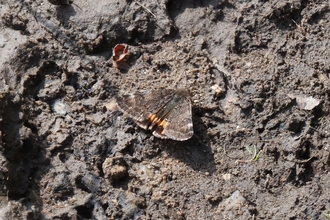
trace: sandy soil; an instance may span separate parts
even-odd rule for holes
[[[71,5],[56,5],[40,0],[2,0],[0,6],[0,163],[0,219],[327,219],[326,213],[330,213],[330,147],[329,143],[330,47],[330,1],[277,0],[255,1],[207,0],[203,1],[137,0],[111,0],[107,1],[75,0]],[[186,141],[160,139],[139,127],[116,107],[116,97],[138,92],[166,89],[186,88],[191,92],[194,136]],[[129,44],[130,58],[121,69],[112,67],[112,48],[119,43]]]

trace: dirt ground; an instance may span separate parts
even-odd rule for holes
[[[75,0],[71,5],[56,5],[40,0],[0,0],[0,187],[0,219],[327,219],[330,212],[330,116],[330,1],[285,0],[255,1],[211,0],[200,1],[194,0],[111,0],[107,1]],[[147,92],[166,88],[186,88],[191,93],[194,136],[186,141],[160,139],[139,127],[116,107],[116,97],[137,92]],[[112,49],[118,43],[129,44],[130,58],[122,68],[113,68]]]

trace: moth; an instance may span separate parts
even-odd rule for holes
[[[164,89],[162,90],[155,90],[148,93],[138,93],[127,95],[117,98],[117,105],[119,109],[133,118],[137,125],[146,130],[151,130],[153,135],[159,138],[176,140],[178,141],[182,141],[190,139],[194,135],[192,117],[192,104],[188,90],[182,89],[173,90],[169,89]]]

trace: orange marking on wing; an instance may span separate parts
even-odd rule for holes
[[[161,127],[165,128],[167,124],[167,121],[165,120],[161,121],[160,120],[159,126],[163,126]]]
[[[158,120],[157,116],[155,115],[157,114],[152,114],[149,118],[151,122],[155,122],[153,121]]]
[[[158,122],[158,126],[161,126],[163,129],[161,133],[163,135],[164,135],[166,124],[167,126],[167,121],[165,120],[162,121],[161,120],[159,124]]]

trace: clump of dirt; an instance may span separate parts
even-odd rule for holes
[[[172,1],[168,0],[150,1],[71,1],[67,4],[54,5],[47,1],[30,1],[14,0],[10,2],[2,2],[0,34],[0,177],[0,216],[5,219],[242,219],[325,219],[330,210],[329,196],[329,180],[330,150],[329,141],[330,7],[328,1],[213,1]],[[185,142],[155,138],[149,131],[143,130],[116,108],[116,97],[137,92],[165,89],[185,88],[190,92],[193,105],[194,136]],[[130,57],[123,68],[114,68],[112,60],[113,47],[119,43],[128,44]]]

